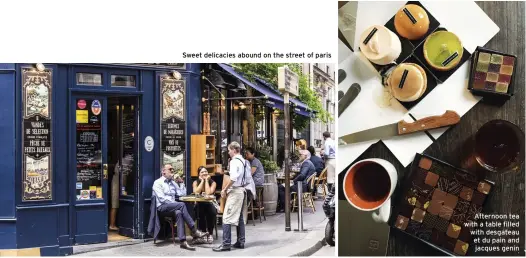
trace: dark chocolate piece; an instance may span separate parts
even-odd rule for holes
[[[420,158],[419,167],[425,169],[425,170],[429,170],[431,167],[433,163],[432,160],[429,159],[425,157]]]
[[[412,182],[412,186],[411,190],[414,196],[426,198],[426,199],[430,197],[433,191],[433,188],[430,186],[425,184],[424,182],[420,183]]]
[[[411,234],[416,235],[417,232],[423,227],[422,224],[416,221],[412,220],[410,220],[406,229],[406,233],[407,232]]]
[[[431,229],[435,227],[437,220],[438,217],[435,215],[429,214],[431,213],[426,213],[424,217],[423,223],[424,227],[429,228]]]
[[[459,235],[458,239],[462,240],[462,241],[467,243],[471,242],[472,239],[470,231],[470,228],[466,227],[462,227],[461,231]]]
[[[451,194],[447,194],[444,202],[444,206],[446,206],[452,209],[454,209],[457,204],[458,201],[458,197],[454,195]]]
[[[448,229],[446,233],[448,236],[454,238],[458,238],[459,235],[461,231],[461,226],[451,223],[450,223],[448,227]]]
[[[418,208],[415,208],[413,211],[411,218],[411,219],[421,223],[423,220],[426,212],[425,211]]]
[[[479,183],[477,189],[480,192],[486,194],[488,194],[491,189],[491,185],[489,183],[482,181],[480,182]]]
[[[445,240],[443,244],[443,247],[448,250],[451,251],[453,251],[455,247],[457,240],[457,239],[452,238],[446,235],[445,236]]]
[[[443,245],[442,244],[442,242],[444,239],[443,237],[444,235],[445,234],[435,229],[433,229],[432,232],[430,241],[435,244],[439,246]]]
[[[421,183],[423,184],[428,173],[428,171],[420,168],[419,169],[418,168],[414,174],[413,172],[412,178],[412,182],[417,183]]]
[[[378,30],[377,28],[373,28],[373,29],[368,35],[363,42],[364,45],[367,45],[370,40],[373,36]]]
[[[470,202],[465,200],[460,199],[457,203],[455,210],[459,212],[457,213],[467,213],[470,205]]]
[[[399,215],[401,215],[408,218],[412,215],[412,212],[414,208],[413,206],[403,203],[399,209]]]
[[[466,255],[467,252],[469,247],[469,244],[460,240],[457,240],[454,250],[454,254],[455,253],[459,255]]]
[[[460,211],[455,210],[451,218],[451,222],[458,225],[465,225],[463,224],[465,221],[466,217],[466,213],[458,212]]]
[[[416,230],[415,234],[417,237],[426,241],[429,241],[431,238],[432,233],[432,229],[431,228],[421,227],[417,230]]]
[[[401,90],[403,87],[408,74],[408,70],[406,69],[405,69],[402,75],[401,81],[400,82],[398,86]]]
[[[437,217],[437,221],[435,225],[435,228],[440,231],[443,232],[445,232],[446,231],[449,224],[449,222],[443,218]]]
[[[409,221],[410,220],[406,217],[399,215],[397,218],[395,225],[398,228],[402,230],[405,230],[407,228]]]
[[[463,186],[463,187],[460,193],[460,197],[465,200],[470,201],[471,201],[473,194],[473,189],[469,188],[470,187]]]
[[[472,203],[469,208],[466,219],[469,220],[474,220],[475,216],[481,212],[482,211],[482,207],[476,204]]]
[[[445,192],[447,192],[448,187],[448,183],[449,183],[447,179],[448,178],[442,177],[440,177],[437,184],[437,188]]]
[[[436,200],[432,200],[430,203],[429,207],[427,208],[427,212],[434,215],[438,215],[442,206],[443,205]]]
[[[486,195],[478,191],[474,191],[472,199],[472,203],[482,206],[485,200],[486,196]]]
[[[436,201],[441,204],[443,204],[445,201],[446,196],[446,192],[443,191],[439,189],[435,189],[433,192],[432,196],[432,200]]]
[[[476,188],[478,185],[479,181],[477,180],[477,176],[473,174],[464,172],[462,171],[456,171],[458,172],[454,174],[454,178],[462,183],[462,184],[471,188]]]
[[[453,178],[450,178],[448,181],[448,187],[447,192],[454,195],[459,195],[459,194],[461,191],[463,186],[462,185],[459,181]]]
[[[428,186],[434,187],[436,186],[439,179],[439,176],[436,174],[432,172],[428,172],[426,177],[425,180],[425,184],[430,185]]]
[[[453,209],[447,206],[443,205],[440,210],[439,213],[439,217],[443,218],[444,219],[449,221],[453,213]]]

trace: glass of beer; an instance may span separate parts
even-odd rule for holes
[[[508,121],[498,119],[487,122],[468,140],[469,154],[467,159],[463,164],[464,168],[477,171],[481,168],[486,171],[497,173],[502,173],[514,171],[519,171],[524,160],[525,138],[524,132],[516,125]]]

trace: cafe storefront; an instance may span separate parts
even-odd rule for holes
[[[36,255],[71,255],[73,245],[107,242],[112,210],[116,212],[116,223],[119,235],[134,238],[145,238],[153,181],[159,177],[162,162],[170,162],[179,172],[189,175],[189,159],[185,157],[190,152],[189,135],[200,133],[202,119],[188,119],[201,116],[200,64],[0,64],[0,105],[3,113],[0,123],[2,143],[0,202],[0,249],[16,249],[37,248]],[[191,179],[187,176],[188,186]]]
[[[277,109],[283,109],[282,97],[264,86],[252,83],[225,64],[173,64],[0,64],[0,109],[4,113],[0,117],[0,139],[4,146],[0,150],[2,165],[0,187],[0,255],[6,250],[31,250],[30,255],[68,255],[73,253],[73,246],[109,242],[111,234],[138,239],[149,238],[147,231],[153,182],[160,176],[162,164],[170,163],[183,178],[190,193],[192,183],[190,136],[203,133],[204,114],[212,114],[212,130],[204,133],[214,135],[218,150],[224,150],[228,141],[246,142],[246,118],[240,107],[245,86],[254,88],[260,100],[252,103],[264,106],[267,132],[266,139],[269,144],[276,133],[269,122]],[[224,151],[217,151],[214,163],[225,165]],[[301,114],[310,115],[304,106],[299,105],[292,109]],[[212,76],[212,70],[220,72],[223,82]],[[116,232],[109,229],[113,226],[117,227]]]

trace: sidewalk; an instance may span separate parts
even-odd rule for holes
[[[309,231],[301,233],[293,231],[297,228],[297,213],[291,213],[291,223],[292,231],[285,233],[285,213],[279,213],[273,216],[267,216],[265,221],[260,223],[258,218],[254,227],[250,219],[246,227],[246,238],[245,249],[233,249],[229,252],[215,252],[211,249],[217,246],[221,243],[222,237],[222,231],[220,226],[218,226],[218,235],[219,239],[215,240],[213,244],[208,244],[196,245],[197,251],[190,251],[181,249],[178,244],[174,246],[170,239],[166,241],[160,241],[155,245],[150,241],[144,242],[140,240],[129,240],[128,242],[104,247],[100,245],[78,246],[74,247],[74,255],[89,256],[299,256],[311,255],[322,247],[322,241],[324,237],[324,231],[327,220],[323,212],[322,207],[323,201],[319,199],[315,201],[316,208],[316,212],[312,213],[310,209],[305,209],[303,219],[304,228]],[[233,242],[235,242],[235,228],[232,228]]]

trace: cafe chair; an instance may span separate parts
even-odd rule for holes
[[[265,221],[266,221],[266,218],[264,213],[263,196],[264,191],[264,187],[260,186],[256,187],[256,193],[257,197],[255,210],[258,211],[258,215],[260,220],[260,223],[262,223],[262,216]]]
[[[160,226],[161,226],[160,231],[162,231],[166,239],[166,224],[168,224],[171,230],[172,241],[176,246],[175,235],[175,231],[177,226],[176,221],[176,217],[173,212],[161,212],[156,210],[156,200],[155,195],[152,195],[151,202],[152,207],[154,207],[150,209],[155,209],[157,213],[157,218],[159,218]],[[158,236],[154,236],[153,243],[156,244],[156,241]],[[181,212],[177,210],[175,214],[181,213]]]
[[[248,223],[248,217],[251,217],[251,219],[254,227],[255,225],[254,214],[253,200],[248,200],[247,211],[247,225]]]
[[[324,200],[327,194],[326,188],[327,176],[327,169],[328,169],[327,167],[323,169],[318,178],[316,178],[316,183],[315,187],[316,193],[316,195],[320,186],[322,189],[322,196]]]
[[[306,193],[305,191],[303,194],[303,198],[302,203],[303,207],[307,207],[311,209],[313,213],[316,211],[312,194],[310,191],[314,185],[315,180],[314,180],[316,175],[314,174],[307,179],[307,182],[309,186]],[[293,213],[296,208],[298,208],[298,202],[297,193],[293,191],[292,196],[292,211]]]

